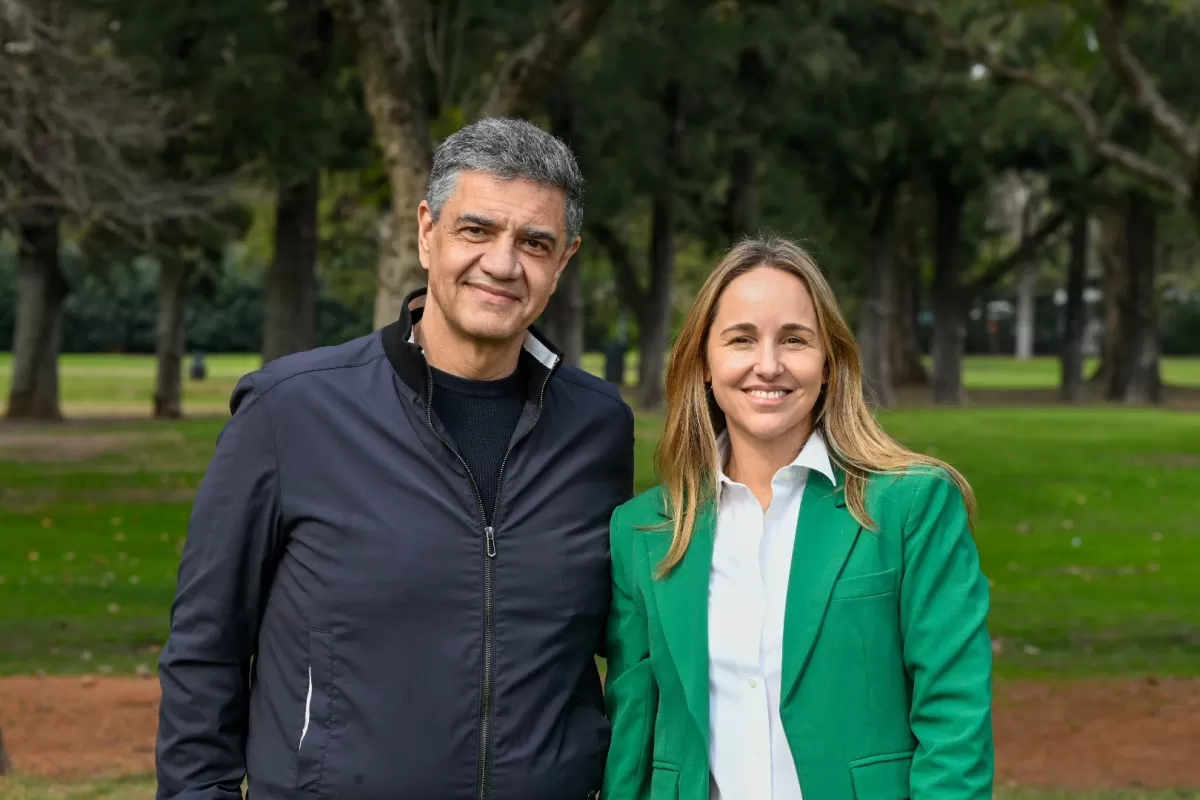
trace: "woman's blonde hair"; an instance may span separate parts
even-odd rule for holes
[[[682,559],[690,543],[699,509],[714,497],[719,456],[717,438],[725,417],[712,399],[705,384],[706,344],[720,298],[733,280],[757,268],[774,268],[795,276],[803,282],[813,299],[821,343],[826,355],[827,383],[813,409],[814,430],[821,431],[835,466],[844,472],[845,503],[854,517],[864,527],[875,527],[865,508],[866,485],[870,474],[896,472],[918,466],[944,470],[961,491],[973,526],[976,506],[970,486],[960,473],[942,461],[909,450],[887,435],[873,417],[864,397],[861,357],[855,340],[840,311],[833,291],[809,253],[794,243],[774,236],[742,240],[728,253],[703,284],[669,355],[665,379],[667,414],[664,432],[656,450],[655,465],[664,489],[665,514],[673,527],[673,541],[658,570],[665,575]]]

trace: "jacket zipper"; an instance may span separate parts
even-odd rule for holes
[[[488,800],[490,796],[489,784],[490,772],[490,734],[492,709],[493,655],[494,616],[493,609],[493,578],[492,561],[497,554],[494,528],[487,519],[478,485],[469,467],[457,450],[439,434],[432,422],[432,404],[433,382],[432,371],[426,359],[427,373],[427,422],[431,431],[458,459],[466,472],[475,492],[478,513],[484,525],[485,545],[485,554],[483,566],[484,580],[484,653],[482,703],[477,781],[477,800]],[[500,497],[505,469],[510,454],[517,444],[535,427],[541,416],[545,392],[550,376],[549,368],[540,390],[536,414],[533,420],[510,444],[502,461],[498,477],[494,511],[500,509]]]

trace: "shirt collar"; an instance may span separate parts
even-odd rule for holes
[[[814,430],[795,459],[779,472],[789,471],[793,468],[803,468],[819,472],[828,478],[831,484],[837,486],[837,478],[822,433],[818,430]],[[731,485],[735,482],[726,475],[723,466],[727,460],[729,444],[727,431],[723,431],[717,438],[719,456],[718,475],[720,485]]]

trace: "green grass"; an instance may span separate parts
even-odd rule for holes
[[[149,414],[152,407],[156,360],[152,355],[120,355],[68,354],[60,357],[60,391],[63,410],[67,416]],[[226,413],[230,394],[239,377],[259,367],[260,359],[254,355],[207,355],[208,377],[203,381],[193,381],[186,377],[190,359],[184,364],[183,409],[185,414],[203,414]],[[12,366],[10,353],[0,353],[0,395],[7,401]]]
[[[1152,409],[935,409],[886,412],[884,426],[912,447],[950,460],[975,486],[981,507],[978,537],[985,570],[994,584],[991,629],[1004,643],[997,670],[1008,675],[1111,673],[1200,674],[1200,492],[1200,415]],[[190,501],[222,423],[213,419],[169,424],[134,423],[0,430],[0,655],[0,672],[121,672],[155,664],[155,650],[166,634],[179,552],[185,535]],[[653,484],[651,460],[660,422],[644,416],[637,423],[638,489]]]
[[[68,416],[115,415],[148,415],[152,406],[155,366],[154,356],[124,355],[67,354],[60,358],[60,377],[63,411]],[[964,360],[964,382],[967,389],[1045,390],[1059,386],[1059,367],[1056,359],[1043,357],[1023,362],[1007,357],[975,356]],[[210,375],[205,381],[192,381],[184,378],[184,414],[225,414],[230,393],[239,377],[260,365],[256,355],[234,354],[206,355]],[[1163,379],[1170,386],[1200,388],[1200,358],[1164,358],[1162,362]],[[0,398],[6,398],[11,376],[11,354],[0,352]],[[588,353],[583,358],[583,367],[596,375],[603,375],[604,361],[602,354]],[[626,362],[626,383],[636,384],[637,354],[632,352]],[[1087,364],[1088,374],[1096,367],[1093,360]]]
[[[17,778],[0,778],[0,796],[7,800],[150,800],[154,797],[155,785],[153,778],[136,776],[107,780],[65,783]],[[997,788],[994,794],[995,800],[1200,800],[1200,790],[1153,791],[1110,790],[1077,792]]]

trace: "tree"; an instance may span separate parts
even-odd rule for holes
[[[930,26],[945,49],[965,55],[981,64],[995,77],[1027,86],[1039,92],[1078,120],[1087,139],[1097,154],[1148,185],[1164,189],[1184,203],[1200,227],[1200,128],[1163,95],[1156,80],[1131,47],[1127,29],[1131,0],[1102,0],[1094,16],[1084,16],[1083,20],[1094,33],[1101,53],[1123,88],[1128,99],[1149,121],[1153,128],[1173,152],[1175,163],[1167,165],[1119,142],[1108,129],[1103,114],[1058,71],[1014,66],[988,45],[953,32],[936,11],[913,0],[874,0],[885,6],[920,19]],[[1089,6],[1078,5],[1083,14]],[[991,32],[994,41],[996,24]]]
[[[99,229],[134,239],[153,220],[190,217],[198,212],[191,189],[160,180],[151,163],[168,133],[169,106],[149,89],[145,79],[130,63],[113,54],[104,17],[58,0],[36,3],[8,0],[0,8],[0,151],[4,156],[0,172],[0,213],[14,229],[21,249],[20,307],[14,338],[14,366],[7,413],[12,418],[60,419],[57,359],[60,346],[62,303],[70,289],[58,263],[64,224],[70,223],[80,236]]]
[[[433,152],[430,79],[423,67],[430,56],[425,38],[432,25],[430,0],[330,0],[331,7],[352,32],[366,105],[373,122],[375,137],[386,167],[391,191],[391,209],[382,224],[375,326],[380,327],[398,318],[404,296],[425,281],[418,257],[414,213],[423,197]],[[487,90],[486,98],[463,117],[529,114],[544,98],[558,74],[590,36],[612,0],[559,0],[548,16],[525,41],[504,55]]]

